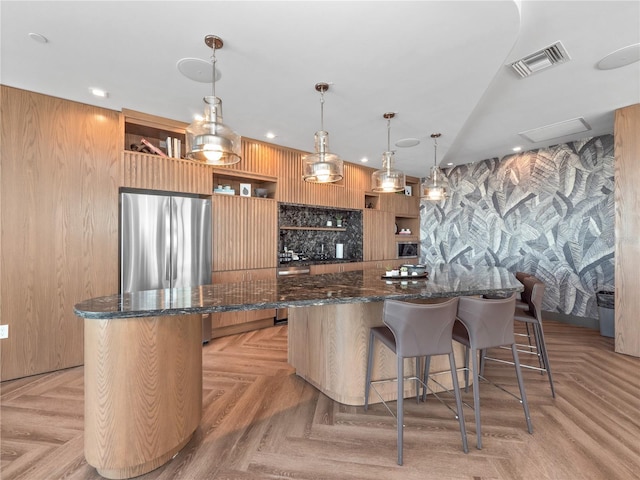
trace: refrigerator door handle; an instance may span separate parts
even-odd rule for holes
[[[171,247],[171,271],[172,275],[171,280],[171,287],[174,288],[174,282],[178,276],[178,255],[179,249],[178,240],[179,242],[178,235],[179,231],[177,218],[178,212],[178,202],[173,196],[171,199],[171,239],[170,243]]]
[[[172,265],[173,250],[172,241],[172,229],[171,220],[172,200],[170,197],[168,202],[166,203],[162,213],[164,218],[165,238],[169,240],[165,242],[165,250],[164,254],[165,258],[165,279],[167,282],[167,286],[171,287]]]

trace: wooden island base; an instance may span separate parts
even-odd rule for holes
[[[144,474],[166,463],[190,440],[200,421],[202,409],[202,314],[95,320],[85,320],[85,456],[88,463],[96,468],[101,476],[112,479],[130,478]]]
[[[303,378],[330,398],[343,404],[357,406],[364,405],[364,394],[370,327],[383,325],[382,316],[383,302],[336,304],[288,309],[288,361],[296,370],[296,374]],[[372,380],[393,378],[397,376],[396,356],[388,349],[376,341]],[[449,390],[452,384],[447,355],[432,357],[430,372],[445,372],[436,379]],[[394,382],[375,386],[385,401],[397,400],[397,388]],[[463,366],[464,346],[454,343],[454,349],[457,367]],[[415,360],[405,360],[405,375],[415,375]],[[405,398],[415,395],[415,382],[405,382]],[[380,403],[380,398],[372,390],[369,403]],[[429,385],[435,392],[444,390],[431,381]],[[458,372],[459,381],[463,383],[463,372]],[[438,301],[438,299],[419,301],[423,303]]]

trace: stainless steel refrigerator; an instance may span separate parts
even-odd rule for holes
[[[144,192],[122,192],[120,196],[120,223],[121,289],[122,293],[144,290],[189,287],[211,283],[212,255],[211,200],[194,196],[185,196]],[[210,339],[210,316],[207,324],[204,320],[203,340],[208,342],[206,330],[208,326]]]

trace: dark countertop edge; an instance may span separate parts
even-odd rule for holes
[[[201,314],[270,309],[318,306],[339,304],[381,302],[387,299],[404,300],[415,299],[442,298],[489,294],[494,295],[509,294],[523,290],[521,286],[516,288],[492,289],[481,289],[470,291],[458,291],[423,293],[404,293],[377,295],[360,297],[329,297],[310,300],[288,301],[282,301],[243,305],[196,306],[187,308],[172,308],[152,310],[126,311],[106,311],[100,312],[79,310],[74,306],[74,313],[79,317],[89,320],[103,320],[152,317],[159,316],[172,316],[190,314]]]

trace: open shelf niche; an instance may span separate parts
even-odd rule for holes
[[[234,196],[259,197],[270,199],[277,199],[277,178],[269,176],[220,167],[213,167],[213,193],[230,195],[226,191],[232,191]]]
[[[361,210],[340,209],[327,207],[315,207],[304,205],[280,203],[278,218],[280,237],[279,251],[283,251],[284,248],[313,257],[323,253],[328,255],[326,259],[335,258],[335,245],[339,243],[344,244],[344,259],[362,261],[363,250],[362,235],[363,229],[362,214]],[[338,218],[342,220],[342,226],[337,226]]]
[[[145,148],[148,153],[159,155],[163,155],[153,151],[153,147],[164,153],[166,155],[173,158],[185,158],[185,130],[188,125],[185,123],[164,118],[127,109],[122,109],[124,123],[123,140],[123,149],[129,151],[138,151],[145,146],[143,143],[143,138],[153,146]],[[179,148],[172,148],[177,145],[179,141]],[[171,147],[168,143],[172,143]]]
[[[419,233],[420,223],[419,216],[415,215],[400,215],[396,214],[395,221],[397,229],[396,233],[396,237],[400,239],[416,239],[419,237]],[[411,234],[399,234],[403,230],[410,230]]]

